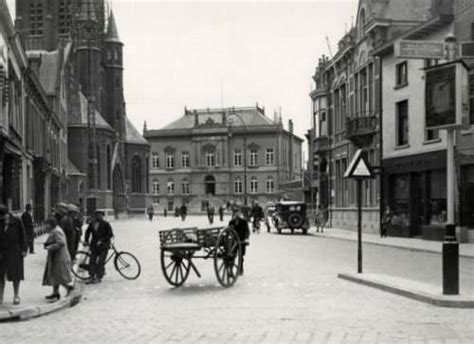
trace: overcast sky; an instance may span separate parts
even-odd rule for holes
[[[167,2],[147,0],[113,0],[112,5],[120,36],[125,45],[125,77],[124,84],[128,115],[141,132],[144,119],[148,124],[148,128],[158,128],[183,115],[184,107],[195,108],[221,107],[221,89],[223,89],[223,106],[253,106],[257,103],[265,108],[267,116],[273,117],[273,110],[281,106],[285,124],[290,117],[294,120],[296,133],[301,136],[309,129],[311,121],[311,102],[309,96],[314,69],[321,54],[329,54],[326,39],[328,35],[334,53],[335,46],[356,14],[357,0],[335,0],[303,2],[232,2],[228,1],[210,2]]]

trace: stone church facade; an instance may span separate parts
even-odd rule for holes
[[[67,120],[67,132],[64,139],[67,140],[67,201],[80,204],[85,211],[88,199],[96,199],[92,203],[95,208],[105,209],[108,214],[118,214],[126,212],[143,212],[148,202],[148,175],[149,145],[127,117],[123,87],[124,62],[123,57],[123,44],[120,39],[113,13],[107,11],[104,0],[33,0],[31,1],[17,1],[16,9],[17,13],[16,26],[21,35],[29,58],[40,77],[43,87],[52,90],[51,99],[62,111]],[[88,125],[91,118],[95,118],[95,126]],[[90,149],[94,149],[94,159],[90,158]],[[89,147],[89,142],[95,143]]]

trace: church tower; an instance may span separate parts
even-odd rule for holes
[[[113,12],[111,10],[108,20],[107,30],[104,38],[103,51],[104,71],[105,69],[104,80],[104,84],[105,88],[102,112],[104,117],[108,124],[118,132],[120,139],[124,139],[126,134],[125,121],[125,108],[123,88],[123,44],[120,40]]]

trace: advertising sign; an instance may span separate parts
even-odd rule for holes
[[[460,60],[452,62],[426,69],[425,100],[426,111],[425,116],[426,129],[445,129],[464,126],[468,125],[469,121],[468,77],[467,67]]]
[[[398,58],[408,58],[431,59],[440,59],[444,58],[445,54],[445,46],[444,42],[436,41],[419,41],[405,40],[401,40],[396,42],[394,46],[394,56]]]

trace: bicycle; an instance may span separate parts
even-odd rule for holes
[[[104,266],[113,259],[115,268],[122,277],[128,280],[135,280],[141,275],[141,267],[137,258],[131,253],[124,251],[118,251],[113,243],[111,243],[109,252],[104,264]],[[76,254],[76,262],[72,269],[72,273],[78,278],[82,280],[88,280],[91,278],[90,273],[90,251],[79,250]]]

